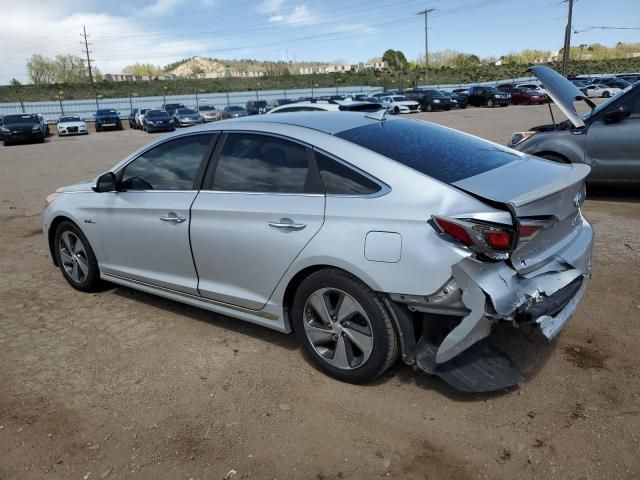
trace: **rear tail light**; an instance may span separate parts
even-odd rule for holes
[[[514,233],[512,227],[504,225],[493,224],[472,219],[454,219],[446,217],[433,216],[433,221],[437,232],[446,239],[453,242],[468,247],[493,259],[504,259],[508,258],[508,252],[514,248]]]

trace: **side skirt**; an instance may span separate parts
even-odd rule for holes
[[[265,311],[259,311],[233,305],[169,289],[111,274],[101,272],[101,278],[106,281],[155,295],[223,315],[242,320],[282,332],[287,333],[280,318],[276,315]]]

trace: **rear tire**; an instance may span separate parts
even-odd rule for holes
[[[610,93],[609,91],[605,91],[604,93],[603,91],[602,98],[608,98],[610,97]]]
[[[99,287],[100,281],[98,264],[93,251],[87,239],[81,230],[74,223],[67,221],[63,221],[56,229],[54,240],[54,254],[60,269],[64,277],[73,288],[85,292],[95,291]]]
[[[371,381],[382,374],[397,360],[399,353],[399,343],[391,317],[380,296],[357,278],[344,271],[336,269],[324,269],[314,273],[302,282],[296,292],[291,313],[295,333],[308,359],[315,365],[329,375],[339,380],[352,383],[363,383]]]

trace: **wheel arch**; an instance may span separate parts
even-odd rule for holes
[[[50,254],[53,261],[54,265],[58,266],[59,265],[57,257],[55,253],[55,237],[56,231],[59,225],[65,221],[67,221],[75,225],[78,229],[82,230],[76,221],[69,217],[64,215],[58,215],[52,220],[48,230],[48,245]]]

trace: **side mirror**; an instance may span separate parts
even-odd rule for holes
[[[108,172],[97,178],[94,186],[92,186],[93,191],[100,193],[103,192],[111,192],[116,190],[116,178],[114,172]]]
[[[630,111],[623,107],[619,107],[619,108],[609,112],[604,115],[604,123],[607,124],[618,123],[626,118],[630,115]]]

